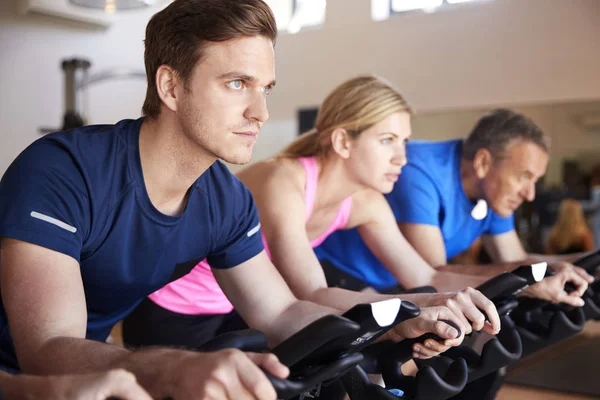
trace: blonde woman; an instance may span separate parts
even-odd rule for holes
[[[548,240],[547,253],[558,255],[594,251],[593,236],[586,222],[582,207],[578,201],[571,199],[566,199],[561,201],[559,208],[558,217],[549,234]]]
[[[373,76],[361,76],[342,83],[325,100],[319,110],[315,129],[301,136],[274,158],[254,164],[238,173],[238,177],[251,191],[256,202],[262,227],[263,241],[268,254],[297,298],[344,310],[356,304],[386,299],[391,296],[328,287],[323,270],[313,251],[334,230],[358,227],[364,239],[385,264],[399,270],[405,287],[433,285],[439,289],[462,290],[457,292],[400,296],[421,306],[446,306],[441,309],[454,315],[464,333],[483,329],[492,334],[500,330],[500,321],[494,305],[479,292],[466,286],[464,278],[432,269],[408,244],[397,227],[390,208],[382,194],[391,191],[406,161],[405,144],[411,134],[411,111],[401,95],[385,82]],[[207,262],[203,261],[189,274],[152,294],[124,323],[124,340],[131,345],[150,345],[159,344],[192,346],[241,323],[235,314],[229,314],[233,308],[219,287]],[[428,357],[448,348],[432,340],[414,347],[416,357]],[[407,336],[415,337],[417,331],[411,327]],[[256,287],[256,291],[268,291],[269,287]],[[422,314],[426,317],[431,310],[424,308]],[[147,329],[159,325],[169,329]],[[452,345],[458,342],[447,341],[444,345]],[[488,323],[480,309],[487,313]]]

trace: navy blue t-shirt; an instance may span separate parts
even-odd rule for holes
[[[469,248],[473,242],[483,234],[498,235],[514,229],[513,216],[503,218],[491,210],[483,220],[476,220],[470,215],[475,203],[467,197],[464,191],[460,174],[460,166],[462,150],[462,139],[438,142],[414,141],[407,144],[408,163],[404,168],[392,192],[385,196],[393,211],[397,222],[432,225],[439,228],[443,237],[447,258],[452,258]],[[378,289],[383,289],[397,284],[397,280],[378,260],[365,245],[356,229],[335,232],[321,245],[315,251],[319,259],[329,261],[338,267]]]
[[[68,255],[79,262],[87,305],[88,318],[86,338],[104,342],[114,325],[132,311],[143,298],[170,282],[188,273],[199,259],[207,258],[213,268],[230,268],[252,258],[263,250],[257,210],[249,190],[218,161],[197,179],[190,190],[187,206],[180,216],[168,216],[158,211],[151,202],[145,188],[139,152],[139,133],[143,119],[122,121],[115,125],[100,125],[51,134],[39,139],[22,152],[8,169],[0,182],[0,237],[8,237],[35,244]],[[0,302],[0,369],[19,370],[4,308]]]

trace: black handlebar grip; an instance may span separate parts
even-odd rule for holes
[[[585,271],[592,275],[595,275],[596,271],[600,265],[600,250],[596,251],[586,255],[576,260],[572,264],[587,270]]]
[[[218,336],[214,338],[202,345],[197,347],[196,351],[209,352],[229,348],[235,348],[243,351],[256,352],[264,352],[268,347],[268,341],[266,335],[260,331],[252,329],[229,332]]]
[[[290,379],[284,379],[278,378],[266,372],[265,373],[267,377],[272,384],[276,391],[279,399],[289,399],[315,387],[315,386],[324,381],[339,377],[359,364],[364,359],[361,353],[350,354],[320,368],[306,377],[302,377],[296,380],[292,378]]]

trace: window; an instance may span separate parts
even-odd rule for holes
[[[485,1],[490,1],[488,0],[372,0],[371,5],[372,20],[384,20],[389,18],[392,14],[418,10],[427,12],[431,12],[441,8],[451,7],[452,6],[461,3],[465,3]]]
[[[325,21],[326,7],[326,0],[265,0],[274,12],[279,31],[291,33],[296,33],[305,27],[322,25]]]

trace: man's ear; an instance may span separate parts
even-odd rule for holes
[[[352,143],[352,139],[346,130],[342,128],[335,128],[331,135],[331,142],[333,151],[345,159],[349,158]]]
[[[161,65],[156,72],[156,85],[158,94],[161,100],[167,108],[174,112],[177,112],[177,89],[178,85],[183,85],[177,73],[170,67],[165,65]]]
[[[489,173],[492,167],[493,161],[493,157],[488,149],[479,149],[476,153],[473,159],[473,165],[476,175],[478,179],[482,179],[486,177]]]

